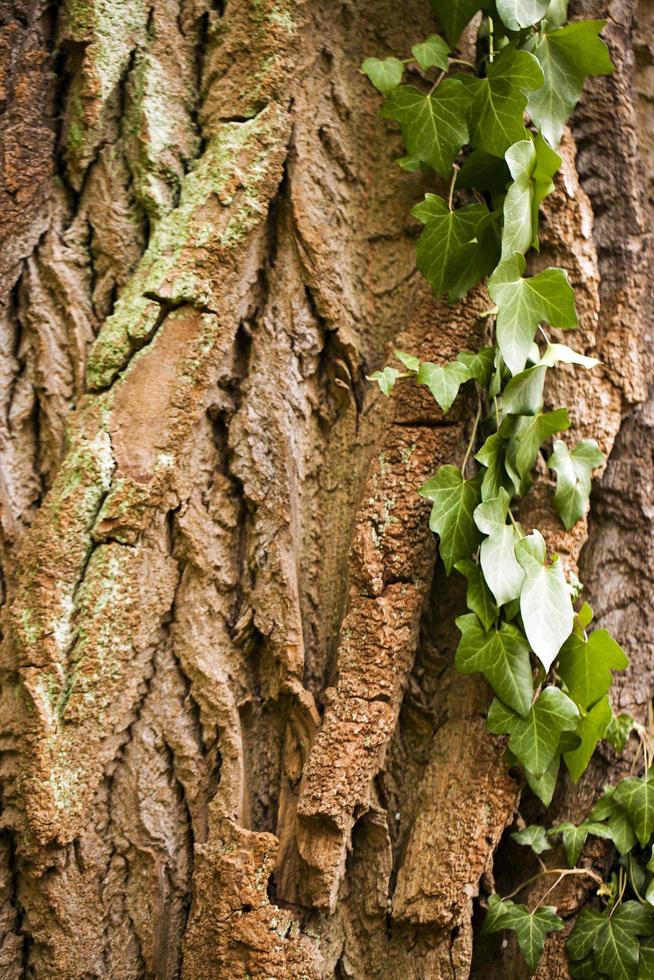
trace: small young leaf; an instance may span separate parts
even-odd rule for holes
[[[567,822],[553,828],[546,833],[550,836],[561,834],[568,864],[571,868],[576,866],[584,845],[589,834],[611,840],[611,833],[605,825],[588,821],[584,821],[581,825],[577,826]]]
[[[590,369],[602,363],[594,358],[583,355],[573,350],[566,345],[556,343],[552,344],[548,344],[542,357],[539,363],[548,367],[552,367],[559,363],[573,364],[582,366],[585,368]]]
[[[394,368],[390,367],[386,367],[381,371],[374,371],[371,375],[367,376],[367,380],[376,381],[384,395],[390,396],[396,381],[401,372]]]
[[[432,33],[424,42],[416,44],[412,47],[412,53],[419,65],[424,70],[428,70],[429,68],[436,67],[443,70],[447,70],[449,65],[448,57],[450,53],[450,49],[446,42],[438,35]]]
[[[481,536],[475,524],[473,516],[474,510],[480,501],[480,487],[481,479],[479,475],[470,480],[465,480],[459,470],[450,464],[439,468],[435,476],[420,488],[420,495],[432,501],[433,506],[430,518],[430,529],[440,536],[439,551],[448,575],[456,562],[472,553],[480,542]]]
[[[394,350],[394,356],[410,371],[414,373],[418,373],[420,366],[420,360],[415,356],[405,352],[397,350]]]
[[[375,87],[386,96],[401,83],[404,72],[404,65],[400,60],[394,57],[389,57],[382,60],[373,57],[365,59],[360,69],[370,80]]]
[[[518,844],[531,847],[535,854],[539,855],[545,851],[551,849],[551,846],[547,839],[545,828],[538,825],[530,825],[521,831],[512,833],[511,836]]]
[[[623,752],[634,726],[634,720],[630,714],[623,713],[618,716],[613,715],[605,736],[606,741],[619,753]]]
[[[401,85],[393,89],[381,111],[382,117],[395,120],[400,124],[409,155],[427,163],[443,177],[447,177],[457,154],[468,138],[468,130],[466,122],[471,96],[460,80],[449,78],[443,81],[432,94],[424,94],[411,85]]]
[[[574,615],[570,595],[560,562],[557,558],[550,566],[537,559],[529,545],[529,538],[524,538],[516,544],[516,557],[527,574],[520,596],[520,610],[527,637],[534,652],[547,672],[572,630]],[[540,532],[534,531],[530,537],[540,539],[539,544],[542,539]]]
[[[521,278],[525,268],[525,258],[519,253],[515,253],[513,257],[501,262],[489,280],[489,295],[499,308],[497,319],[497,339],[503,357],[512,374],[516,374],[524,369],[538,323],[546,321],[555,328],[574,329],[578,324],[573,291],[563,270],[551,268],[529,278]]]
[[[636,844],[636,837],[625,809],[614,799],[614,789],[606,786],[603,796],[599,799],[590,812],[589,819],[594,822],[607,821],[607,826],[614,844],[621,855],[627,854]]]
[[[504,623],[497,629],[484,630],[474,613],[457,617],[456,623],[462,635],[456,654],[456,667],[462,674],[482,673],[502,700],[522,717],[529,712],[533,695],[533,686],[528,646],[519,630],[511,624]]]
[[[468,557],[456,563],[455,568],[467,579],[467,593],[466,600],[469,609],[476,614],[486,630],[490,629],[498,617],[499,611],[491,593],[487,586],[480,568]]]
[[[590,493],[592,471],[604,462],[604,456],[594,440],[582,440],[571,452],[563,441],[556,440],[547,465],[557,473],[557,483],[554,499],[555,506],[567,531],[587,512]]]
[[[487,721],[487,728],[494,734],[510,734],[509,749],[529,772],[538,777],[543,776],[557,753],[560,738],[563,731],[575,731],[578,718],[578,710],[574,704],[564,693],[554,686],[546,686],[525,718],[521,717],[502,704],[497,698],[492,702]]]
[[[417,382],[428,387],[432,395],[446,415],[458,394],[460,386],[470,378],[468,370],[459,360],[443,365],[437,365],[430,362],[422,362],[417,376]]]
[[[586,640],[574,634],[567,639],[561,650],[559,657],[558,671],[568,690],[569,695],[579,707],[586,710],[610,690],[612,679],[611,670],[624,670],[630,662],[621,648],[605,629],[595,630]]]

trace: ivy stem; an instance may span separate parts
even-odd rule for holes
[[[492,17],[488,16],[489,38],[489,60],[491,64],[494,59],[494,43],[493,32],[494,26]]]
[[[509,506],[508,512],[511,522],[517,533],[519,534],[520,538],[524,537],[524,536]]]
[[[432,95],[432,94],[438,86],[444,77],[446,73],[445,71],[441,71],[439,75],[431,87],[428,93],[428,97]]]
[[[617,908],[621,905],[623,896],[627,885],[627,877],[622,866],[619,870],[618,886],[619,890],[615,901],[612,907],[608,917],[611,918]]]
[[[452,166],[452,176],[449,189],[448,204],[450,211],[452,211],[453,199],[454,192],[457,175],[459,170],[459,166],[455,162]]]
[[[595,872],[589,869],[584,869],[574,868],[570,869],[552,868],[548,868],[538,873],[525,881],[507,896],[503,896],[503,900],[508,900],[512,898],[526,887],[545,875],[554,874],[559,874],[559,880],[565,877],[572,875],[587,876],[591,878],[600,886],[604,884],[603,879]]]
[[[477,430],[481,415],[481,404],[479,402],[476,414],[471,435],[463,462],[461,472],[464,479],[465,479],[465,472],[468,460],[470,456],[476,438]]]
[[[476,71],[476,65],[464,59],[456,58],[450,58],[449,60],[451,64],[461,64],[471,68]]]
[[[629,852],[628,860],[629,880],[632,888],[635,893],[637,898],[642,904],[646,906],[649,904],[641,895],[636,885],[633,873],[632,864],[633,856],[631,852]]]
[[[536,912],[542,905],[545,900],[552,891],[557,887],[559,883],[563,880],[564,874],[559,874],[559,876],[554,883],[543,895],[533,910],[532,914]]]

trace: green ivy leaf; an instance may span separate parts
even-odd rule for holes
[[[645,847],[654,831],[654,782],[633,777],[629,777],[622,780],[615,789],[613,796],[615,801],[625,809],[641,847]]]
[[[571,868],[576,866],[588,836],[592,835],[611,840],[611,834],[608,828],[603,824],[585,820],[581,825],[576,826],[568,822],[562,824],[547,831],[549,836],[561,834],[568,864]]]
[[[532,173],[533,192],[531,205],[532,209],[532,224],[534,231],[533,247],[538,248],[538,211],[541,203],[555,188],[553,177],[558,171],[562,162],[561,157],[551,149],[540,132],[535,138],[536,158],[536,166]]]
[[[575,730],[578,718],[578,710],[572,701],[559,689],[553,686],[546,686],[525,718],[521,717],[503,704],[497,698],[492,702],[487,721],[487,728],[494,734],[510,734],[509,749],[522,764],[527,771],[539,778],[544,774],[555,757],[562,732]]]
[[[638,968],[640,946],[637,937],[651,935],[654,930],[654,916],[651,910],[634,901],[626,901],[615,910],[601,913],[590,909],[583,909],[567,943],[567,951],[573,961],[585,959],[592,951],[596,971],[617,980],[635,980]]]
[[[505,451],[504,468],[512,483],[515,493],[525,495],[531,483],[531,472],[537,458],[539,450],[544,441],[552,435],[568,428],[569,422],[566,409],[559,409],[554,412],[548,413],[537,412],[534,416],[507,416],[502,420],[499,431],[502,437],[508,440]]]
[[[482,500],[487,500],[498,496],[504,484],[504,451],[507,441],[498,433],[493,433],[486,440],[482,447],[475,455],[475,459],[487,469],[483,475],[481,492]]]
[[[404,72],[404,65],[400,60],[394,57],[389,57],[382,60],[375,58],[368,58],[364,60],[361,70],[381,93],[388,95],[401,83]]]
[[[432,94],[424,94],[411,85],[401,85],[393,89],[381,111],[382,117],[397,121],[400,125],[409,155],[427,163],[443,177],[449,176],[455,157],[468,138],[467,118],[471,96],[460,80],[449,78],[443,81]]]
[[[606,45],[598,36],[607,21],[587,20],[573,23],[555,30],[530,35],[525,42],[525,48],[536,56],[543,71],[544,81],[539,88],[530,92],[527,111],[550,145],[555,148],[560,140],[565,123],[581,95],[586,76],[609,74],[614,70]]]
[[[409,371],[417,374],[420,367],[420,360],[416,356],[409,353],[398,350],[394,350],[393,354],[406,368]]]
[[[401,372],[394,368],[390,367],[386,367],[381,371],[374,371],[371,375],[367,376],[367,380],[378,382],[379,387],[384,395],[390,396],[394,387],[395,383]]]
[[[472,204],[458,210],[451,210],[446,201],[437,195],[427,194],[424,200],[412,209],[412,214],[425,225],[417,243],[417,267],[426,280],[430,283],[435,295],[440,295],[456,284],[461,273],[456,261],[463,247],[474,240],[480,223],[490,216],[487,207],[482,204]]]
[[[547,368],[538,364],[518,373],[508,383],[501,395],[501,408],[503,413],[517,415],[534,415],[542,410],[544,384]]]
[[[548,933],[562,930],[565,924],[556,914],[556,908],[551,906],[543,906],[530,913],[525,905],[517,905],[509,900],[502,900],[497,896],[491,896],[489,900],[489,910],[484,921],[483,932],[490,933],[507,929],[515,932],[517,941],[525,960],[531,971],[536,970]]]
[[[614,799],[614,789],[606,786],[604,793],[591,810],[589,817],[591,821],[606,821],[613,841],[621,856],[626,854],[636,845],[636,837],[625,809]]]
[[[640,946],[639,970],[637,980],[651,980],[654,975],[654,939],[647,938]]]
[[[485,630],[474,614],[457,617],[456,624],[462,635],[456,654],[456,668],[464,674],[482,673],[502,700],[520,715],[524,716],[530,711],[533,689],[529,649],[520,631],[513,624],[504,623],[497,629]]]
[[[582,366],[588,369],[592,368],[600,364],[600,361],[594,358],[583,355],[562,344],[548,344],[544,353],[539,363],[548,367],[552,367],[559,363],[573,364]]]
[[[555,328],[574,329],[578,324],[573,291],[563,270],[551,268],[529,278],[521,278],[525,268],[525,260],[523,254],[515,253],[513,257],[502,262],[489,279],[489,295],[499,308],[497,319],[497,339],[503,357],[512,374],[516,374],[524,369],[538,323],[546,321]]]
[[[502,259],[510,258],[514,252],[525,253],[533,243],[535,231],[532,210],[533,186],[531,178],[536,166],[536,150],[533,141],[529,139],[516,142],[506,151],[505,158],[513,181],[508,189],[503,205],[504,225],[502,240]]]
[[[449,44],[455,47],[463,30],[482,5],[475,0],[432,0],[432,5],[441,26],[442,26]]]
[[[465,159],[457,175],[455,188],[470,188],[480,191],[486,191],[500,193],[504,191],[510,179],[510,173],[504,160],[483,150],[475,149]]]
[[[450,302],[454,302],[466,294],[470,288],[489,275],[499,261],[501,242],[499,212],[489,212],[481,218],[475,230],[475,237],[452,256],[447,270],[448,284],[448,297]]]
[[[516,544],[516,556],[525,571],[526,575],[520,596],[520,610],[527,637],[532,649],[547,672],[557,656],[562,645],[572,631],[574,615],[571,599],[564,573],[558,558],[549,565],[545,563],[544,553],[545,543],[539,531],[535,530],[528,538],[524,538]],[[538,552],[533,546],[535,542]]]
[[[634,720],[630,714],[623,713],[618,716],[613,715],[605,736],[606,741],[619,753],[623,752],[634,726]]]
[[[520,539],[520,534],[512,524],[506,524],[509,505],[509,494],[501,487],[498,496],[483,502],[476,508],[474,516],[478,529],[488,536],[482,543],[480,551],[480,563],[487,583],[498,605],[504,605],[519,596],[525,577],[525,573],[515,556],[515,545]]]
[[[524,830],[517,832],[511,834],[512,839],[521,845],[531,847],[535,854],[539,855],[545,851],[551,849],[551,846],[547,839],[545,828],[539,825],[529,825]]]
[[[598,743],[605,735],[611,720],[612,713],[608,697],[604,697],[593,706],[588,713],[583,716],[577,732],[581,738],[581,745],[573,751],[564,753],[564,759],[573,783],[577,782],[586,769]]]
[[[413,173],[423,170],[429,170],[428,166],[418,159],[409,155],[396,159],[396,163],[406,172]]]
[[[523,115],[528,101],[525,92],[538,88],[543,83],[543,74],[537,59],[526,51],[517,50],[513,45],[506,46],[493,63],[489,65],[486,78],[474,78],[463,76],[464,82],[473,99],[470,115],[470,141],[473,146],[501,158],[511,145],[528,137],[523,120]]]
[[[470,480],[465,480],[459,470],[450,464],[439,468],[435,476],[420,488],[420,495],[432,501],[433,506],[430,518],[430,529],[441,536],[439,551],[448,575],[456,562],[471,554],[480,543],[481,537],[474,521],[473,513],[480,500],[480,487],[481,479],[479,475]]]
[[[533,793],[538,797],[546,808],[552,801],[558,777],[560,765],[560,753],[557,752],[543,775],[538,778],[528,771],[525,771],[525,776],[528,784]]]
[[[566,685],[569,695],[581,709],[587,709],[609,691],[612,683],[612,670],[623,670],[628,666],[629,660],[623,650],[604,628],[593,632],[588,638],[580,637],[574,633],[565,641],[559,656],[558,672]]]
[[[432,67],[436,67],[443,70],[447,70],[449,65],[448,57],[450,53],[450,49],[446,42],[438,35],[432,33],[424,42],[414,45],[411,50],[414,57],[422,70],[427,70]]]
[[[487,631],[494,624],[499,614],[498,608],[479,568],[471,559],[465,558],[455,564],[455,568],[467,579],[467,591],[466,600],[468,608],[476,614]]]
[[[531,246],[538,248],[538,209],[541,202],[554,188],[553,177],[561,165],[561,158],[551,150],[539,134],[535,141],[528,139],[513,144],[506,152],[505,157],[513,182],[508,189],[504,203],[504,228],[502,240],[502,255],[504,259],[511,258],[514,252],[525,253]]]
[[[437,365],[430,362],[421,362],[417,377],[417,382],[428,387],[432,395],[446,415],[457,396],[461,385],[471,378],[467,368],[459,360],[443,365]]]
[[[542,19],[549,5],[549,0],[497,0],[497,11],[505,26],[511,30],[515,31],[532,26]]]
[[[571,452],[563,441],[558,440],[554,441],[554,450],[549,459],[548,466],[557,473],[557,483],[554,499],[555,506],[567,531],[587,512],[590,496],[592,471],[604,463],[604,456],[594,440],[582,440]]]
[[[475,379],[483,388],[488,387],[494,366],[494,360],[495,352],[493,347],[484,347],[476,352],[461,351],[457,356],[457,360],[467,368],[470,378]]]

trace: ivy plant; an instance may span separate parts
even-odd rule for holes
[[[399,166],[433,174],[433,188],[411,211],[423,228],[417,241],[417,266],[436,294],[454,303],[483,281],[492,306],[487,313],[489,344],[477,351],[462,351],[449,363],[424,362],[410,352],[395,351],[397,363],[371,375],[386,396],[407,378],[427,388],[445,415],[463,391],[472,391],[477,406],[468,447],[460,466],[449,461],[418,492],[432,503],[430,522],[446,573],[465,578],[468,612],[456,620],[461,637],[454,662],[463,674],[482,673],[494,692],[486,727],[507,739],[506,763],[521,767],[527,784],[546,807],[551,802],[562,766],[577,783],[602,739],[621,751],[635,724],[628,715],[614,715],[609,696],[613,674],[629,665],[625,653],[606,629],[592,629],[592,610],[579,600],[581,584],[549,550],[540,530],[523,528],[518,519],[519,504],[531,488],[536,462],[549,446],[548,466],[556,485],[551,502],[567,530],[588,511],[592,474],[605,460],[595,441],[561,438],[571,425],[566,406],[545,410],[543,393],[548,372],[562,363],[593,371],[599,361],[549,337],[548,327],[569,332],[579,326],[574,291],[564,268],[547,268],[530,275],[526,258],[539,247],[539,207],[552,190],[562,161],[557,149],[569,115],[579,99],[587,76],[609,74],[613,69],[599,19],[567,22],[566,0],[432,0],[444,36],[433,34],[413,46],[410,57],[367,58],[361,68],[384,98],[381,115],[399,125],[407,150]],[[605,793],[579,827],[567,822],[548,829],[534,824],[513,835],[518,843],[531,848],[541,863],[540,875],[586,875],[598,883],[596,906],[583,909],[567,943],[572,977],[654,978],[654,785],[647,733],[636,725],[644,751],[644,776],[630,776]],[[540,901],[532,908],[512,901],[525,882],[511,896],[489,896],[485,932],[512,930],[529,967],[535,972],[548,934],[564,928],[556,909]],[[609,882],[577,864],[589,836],[612,840],[620,859]],[[479,15],[476,63],[464,60],[455,49],[465,26]],[[548,868],[541,860],[554,838],[560,839],[570,868]]]

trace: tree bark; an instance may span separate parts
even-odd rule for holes
[[[357,68],[365,56],[402,52],[436,28],[427,0],[217,0],[10,0],[0,3],[1,229],[0,554],[2,581],[1,697],[0,978],[323,979],[525,977],[514,947],[479,935],[483,896],[526,877],[531,865],[505,835],[518,813],[543,815],[502,763],[503,743],[484,732],[487,686],[457,674],[452,663],[463,591],[438,565],[426,504],[415,491],[440,463],[457,462],[465,451],[475,406],[464,401],[445,418],[425,394],[406,388],[385,402],[365,379],[396,345],[436,361],[483,344],[488,297],[481,286],[452,308],[434,299],[415,271],[413,204],[433,182],[394,165],[403,148],[394,127],[378,119],[378,98]],[[575,346],[602,359],[603,370],[585,378],[563,370],[547,397],[570,407],[574,434],[596,438],[610,459],[594,491],[589,521],[564,534],[550,512],[551,488],[543,473],[522,516],[548,531],[549,542],[580,575],[599,622],[609,626],[631,656],[631,668],[616,682],[615,705],[648,722],[654,685],[652,566],[654,562],[651,219],[654,178],[654,5],[585,0],[578,13],[605,17],[616,74],[589,84],[564,141],[564,167],[545,209],[542,248],[532,267],[561,264],[576,287],[581,323]],[[601,787],[628,764],[606,751],[575,788],[561,781],[549,817],[583,817]],[[563,933],[548,942],[538,977],[567,978]],[[551,896],[571,922],[589,892],[568,881]],[[584,859],[605,870],[611,853],[597,843]]]

